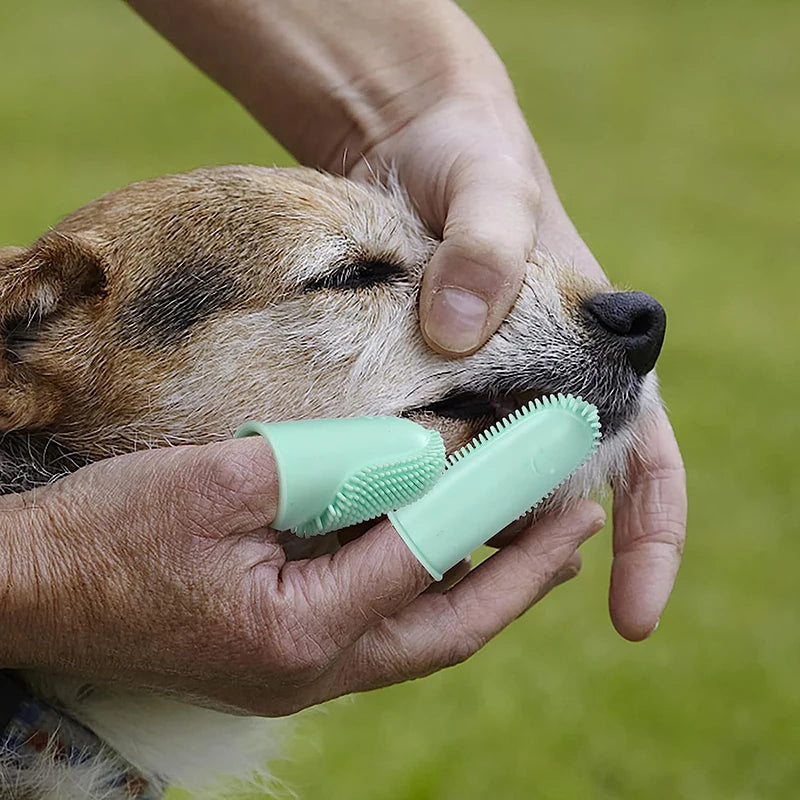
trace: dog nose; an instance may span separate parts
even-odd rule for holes
[[[595,295],[586,302],[583,307],[591,321],[615,338],[623,347],[629,364],[638,375],[642,376],[653,369],[661,349],[666,327],[666,315],[662,306],[651,296],[642,292],[620,292]]]

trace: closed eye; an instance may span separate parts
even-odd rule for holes
[[[400,265],[390,261],[378,260],[363,260],[346,264],[325,275],[311,280],[305,283],[302,288],[303,293],[310,293],[326,289],[335,290],[359,290],[378,285],[394,284],[406,276],[406,270]]]

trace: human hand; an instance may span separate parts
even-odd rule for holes
[[[603,525],[603,510],[589,502],[528,530],[446,592],[426,592],[432,581],[387,521],[380,523],[333,554],[296,562],[287,561],[275,531],[268,527],[277,510],[278,486],[272,451],[261,439],[245,439],[197,447],[181,447],[124,456],[93,464],[44,489],[0,498],[6,548],[0,553],[0,577],[4,585],[2,665],[71,672],[91,680],[106,680],[173,692],[198,702],[259,715],[283,715],[340,695],[419,677],[464,660],[561,581],[575,575],[579,566],[577,545]]]
[[[515,301],[533,246],[541,246],[604,282],[606,278],[564,210],[519,106],[505,68],[487,40],[459,7],[448,0],[401,0],[367,7],[358,0],[312,0],[291,4],[276,0],[130,0],[130,4],[206,72],[232,92],[301,162],[361,179],[391,163],[429,227],[443,239],[425,273],[419,304],[423,335],[434,349],[446,355],[466,355],[478,349],[496,330]],[[655,627],[669,595],[679,565],[685,532],[686,508],[685,478],[675,439],[664,412],[640,435],[641,445],[629,468],[629,490],[617,492],[610,611],[619,633],[632,640],[645,638]]]
[[[420,299],[420,316],[423,333],[433,348],[448,355],[466,355],[481,346],[502,322],[514,302],[533,247],[538,244],[606,282],[602,269],[580,238],[559,201],[544,164],[512,94],[499,82],[491,96],[482,97],[472,94],[450,97],[404,125],[399,132],[376,144],[351,171],[351,177],[368,179],[372,163],[391,163],[425,221],[443,238],[425,273]],[[621,635],[634,641],[646,638],[655,629],[669,597],[680,562],[685,532],[686,508],[685,476],[677,444],[666,414],[662,410],[643,434],[639,452],[630,460],[628,488],[615,491],[614,516],[614,557],[609,603],[613,623]]]
[[[447,355],[467,355],[482,346],[504,319],[515,300],[534,245],[555,253],[604,283],[605,275],[567,216],[512,93],[499,81],[487,97],[474,93],[451,96],[424,111],[386,139],[375,144],[351,170],[350,177],[367,180],[373,163],[391,163],[426,223],[444,239],[427,267],[420,297],[420,317],[423,334],[433,348]],[[612,620],[619,633],[632,641],[647,638],[657,626],[678,572],[685,534],[686,512],[685,475],[677,443],[664,410],[642,433],[639,451],[631,458],[628,487],[615,490],[614,515],[614,557],[609,603]]]

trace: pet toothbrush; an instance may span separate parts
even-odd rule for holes
[[[552,493],[592,455],[600,439],[600,424],[595,406],[571,395],[553,395],[530,403],[489,428],[446,460],[441,435],[403,418],[370,417],[275,423],[248,422],[238,429],[236,436],[260,435],[269,441],[275,457],[280,485],[278,512],[272,526],[279,530],[291,530],[302,537],[324,533],[386,514],[414,555],[435,579],[512,521],[522,516]]]
[[[444,573],[514,520],[522,516],[551,494],[588,460],[600,441],[600,425],[597,408],[579,398],[558,394],[534,401],[490,427],[465,447],[450,456],[443,476],[421,499],[388,514],[389,519],[415,556],[436,580],[441,580]]]
[[[380,516],[418,499],[435,484],[445,468],[445,448],[440,434],[406,419],[393,417],[336,418],[274,423],[247,422],[237,430],[236,437],[260,435],[268,441],[274,453],[279,479],[279,501],[277,515],[271,526],[279,530],[290,530],[303,537],[326,533]]]

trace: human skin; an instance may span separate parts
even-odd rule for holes
[[[390,3],[348,0],[130,0],[130,5],[203,70],[233,94],[300,162],[364,180],[391,163],[425,221],[443,240],[426,270],[420,297],[420,319],[424,337],[436,351],[456,357],[474,352],[492,335],[513,304],[533,246],[546,248],[597,277],[604,273],[566,214],[515,98],[513,88],[499,57],[471,20],[450,0],[394,0]],[[686,521],[685,475],[679,450],[666,414],[661,410],[641,439],[641,444],[630,463],[627,486],[614,488],[614,549],[609,600],[612,621],[621,635],[631,640],[645,639],[655,629],[671,592],[682,554]]]
[[[447,592],[430,590],[433,580],[386,521],[346,543],[336,554],[288,563],[275,531],[268,526],[276,514],[279,488],[272,451],[260,437],[136,453],[95,463],[45,488],[0,498],[0,604],[3,620],[0,656],[2,666],[46,670],[160,690],[221,709],[270,716],[283,715],[347,693],[367,690],[422,676],[466,659],[559,583],[574,577],[580,566],[577,547],[604,524],[603,509],[588,500],[521,533]]]

